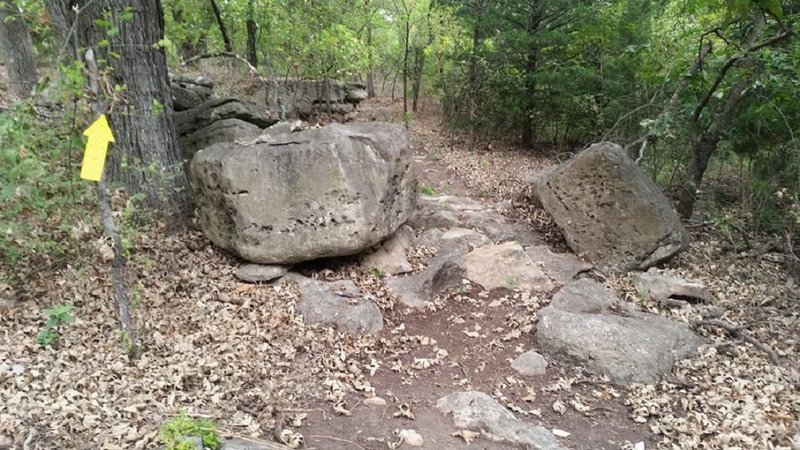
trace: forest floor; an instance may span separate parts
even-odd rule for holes
[[[72,260],[19,269],[25,283],[0,289],[0,449],[88,449],[157,448],[157,427],[184,410],[192,416],[214,418],[223,434],[267,443],[285,427],[303,435],[306,449],[398,449],[398,429],[416,429],[425,439],[425,449],[455,449],[468,447],[454,432],[452,420],[432,408],[438,398],[456,391],[474,389],[490,394],[524,421],[570,433],[559,441],[572,449],[797,449],[791,442],[800,431],[800,359],[797,355],[800,324],[800,289],[784,269],[780,253],[750,256],[736,252],[708,226],[694,227],[691,247],[658,271],[707,284],[715,302],[667,309],[635,295],[630,276],[608,277],[604,283],[621,298],[653,312],[690,324],[711,311],[741,332],[699,329],[711,342],[696,356],[678,363],[669,377],[655,385],[614,386],[565,361],[553,361],[545,377],[520,377],[508,362],[521,352],[538,348],[532,332],[537,317],[524,293],[513,290],[485,292],[475,289],[438,298],[431,309],[409,310],[400,305],[378,277],[361,267],[356,258],[338,258],[301,267],[303,274],[326,280],[352,279],[363,291],[371,294],[384,312],[385,330],[373,336],[354,337],[326,327],[305,325],[294,309],[299,293],[292,285],[244,284],[232,275],[240,261],[210,244],[196,228],[168,236],[158,227],[138,233],[126,273],[135,304],[134,316],[145,347],[142,356],[131,363],[124,354],[110,298],[109,268],[93,244],[100,240],[97,218],[75,228],[76,250]],[[470,196],[489,203],[503,201],[524,187],[525,179],[557,160],[496,143],[471,149],[463,136],[444,131],[435,105],[425,105],[410,126],[419,180],[439,193]],[[40,310],[60,304],[74,304],[75,323],[60,326],[57,344],[43,348],[35,340],[45,321]],[[542,212],[523,208],[513,213],[530,224],[556,250],[567,250],[559,234]],[[378,98],[364,104],[358,120],[401,120],[401,104]],[[775,364],[766,353],[745,340],[746,335],[771,348],[779,358]],[[478,438],[469,448],[502,449],[511,447]],[[431,255],[414,248],[410,260],[421,269]],[[388,401],[384,407],[365,400],[373,394]],[[401,405],[408,405],[415,419],[398,415]],[[536,300],[535,307],[544,306],[552,293]],[[476,338],[463,333],[478,330]]]

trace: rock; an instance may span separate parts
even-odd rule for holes
[[[277,135],[272,141],[247,147],[231,144],[217,144],[197,152],[190,165],[190,178],[199,215],[199,223],[206,236],[217,245],[248,261],[267,264],[285,264],[321,258],[356,254],[379,243],[391,235],[407,220],[414,208],[416,184],[411,167],[411,151],[404,126],[375,122],[361,122],[344,125],[337,124],[295,133]]]
[[[711,300],[711,296],[706,286],[698,283],[691,282],[678,278],[651,273],[639,273],[634,276],[634,284],[637,290],[641,295],[645,295],[658,302],[663,302],[669,299],[673,299],[681,301],[702,302],[707,303]]]
[[[264,128],[276,123],[278,119],[274,112],[269,111],[252,103],[242,101],[232,98],[207,100],[197,107],[186,111],[175,112],[174,116],[175,126],[179,136],[186,136],[217,121],[234,118],[253,124],[260,128]]]
[[[173,107],[175,112],[184,111],[198,107],[204,100],[204,98],[194,91],[188,88],[177,85],[173,85],[170,87],[173,103]]]
[[[264,444],[251,440],[247,440],[239,438],[232,438],[228,439],[225,439],[222,446],[222,450],[273,450],[277,448],[289,448],[287,447],[278,447],[274,444]]]
[[[505,217],[493,207],[471,198],[445,195],[428,196],[424,195],[419,197],[418,209],[409,221],[409,225],[420,230],[436,228],[444,229],[463,228],[477,230],[495,242],[499,242],[516,240],[524,244],[536,243],[538,240],[535,233],[525,224],[513,222]]]
[[[376,269],[386,275],[391,276],[411,272],[413,269],[406,256],[406,252],[413,238],[413,230],[407,226],[402,226],[395,235],[383,243],[379,249],[365,257],[361,262],[362,266],[368,270],[372,270]]]
[[[295,117],[307,118],[319,113],[334,113],[343,114],[353,111],[355,105],[367,98],[366,86],[360,83],[342,83],[335,80],[291,80],[280,80],[270,85],[258,95],[258,102],[266,105],[269,109],[277,111],[283,108],[288,116]]]
[[[384,399],[380,397],[370,397],[365,399],[364,399],[362,403],[368,406],[386,406],[388,402]]]
[[[550,280],[525,252],[522,246],[515,242],[508,242],[501,244],[482,247],[475,250],[464,257],[467,269],[467,278],[479,284],[486,290],[492,290],[498,288],[518,289],[530,291],[549,291],[554,287]]]
[[[244,264],[235,271],[235,276],[242,281],[253,283],[262,282],[267,282],[283,276],[289,271],[286,266],[271,265],[248,264]]]
[[[188,166],[197,151],[210,146],[216,143],[226,142],[231,143],[241,139],[251,139],[260,135],[263,131],[257,125],[234,118],[220,120],[195,131],[184,137],[180,138],[180,146],[183,159]]]
[[[520,355],[513,361],[511,365],[514,370],[523,375],[532,376],[544,375],[549,364],[548,363],[543,356],[536,352],[531,350]]]
[[[548,276],[553,284],[557,286],[562,286],[573,280],[578,274],[592,269],[593,265],[582,261],[572,254],[558,254],[554,253],[546,246],[532,246],[525,249],[525,252],[531,260],[541,267],[542,271]]]
[[[290,133],[295,132],[301,130],[302,125],[302,121],[298,120],[293,121],[282,121],[270,126],[263,131],[264,133],[269,134],[273,136],[281,134]]]
[[[691,356],[704,341],[686,326],[660,316],[636,311],[631,308],[625,309],[624,315],[612,314],[611,305],[618,301],[599,283],[585,278],[569,284],[556,294],[549,306],[540,310],[537,337],[540,346],[545,352],[555,356],[562,355],[576,360],[594,373],[607,376],[615,383],[654,383],[671,370],[674,361]]]
[[[558,255],[553,253],[546,247],[532,247],[525,251],[517,242],[507,242],[502,244],[481,247],[467,254],[464,258],[467,268],[467,278],[490,290],[502,287],[530,291],[547,292],[558,286],[564,285],[580,272],[591,269],[591,265],[581,262],[572,255]]]
[[[542,205],[553,217],[571,248],[604,270],[615,271],[642,270],[669,259],[687,247],[690,236],[662,192],[628,156],[620,146],[608,142],[591,146],[556,168],[537,183],[535,194]]]
[[[456,251],[461,254],[466,254],[475,249],[493,243],[490,239],[478,231],[457,227],[445,230],[437,228],[425,230],[415,242],[415,245],[420,246],[422,245],[436,248],[441,251]]]
[[[413,447],[419,447],[423,445],[424,441],[423,437],[416,431],[412,429],[401,429],[396,435],[402,440],[403,444]]]
[[[354,334],[368,333],[373,335],[383,329],[383,316],[378,307],[371,301],[363,298],[357,286],[350,280],[345,280],[326,283],[292,273],[284,278],[297,284],[302,294],[302,298],[297,304],[297,310],[304,318],[306,323],[313,324],[321,323],[335,326],[338,329]]]
[[[561,450],[566,448],[558,443],[554,435],[544,428],[532,425],[519,420],[503,406],[486,394],[478,391],[466,391],[453,393],[438,400],[436,406],[443,414],[452,414],[454,423],[457,428],[480,431],[486,438],[500,442],[504,441],[512,444],[540,450]]]
[[[444,253],[438,255],[432,260],[427,269],[417,274],[399,277],[386,278],[386,284],[397,296],[402,303],[410,307],[423,307],[426,301],[432,301],[434,296],[447,290],[461,285],[466,273],[466,268],[463,258],[458,253]]]

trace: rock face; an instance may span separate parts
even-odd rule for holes
[[[363,298],[357,286],[350,280],[345,280],[327,283],[308,278],[292,273],[283,278],[297,284],[302,293],[302,298],[297,304],[297,310],[309,324],[319,323],[332,325],[341,330],[354,334],[366,333],[371,334],[376,333],[383,329],[383,316],[378,307],[371,301]]]
[[[392,234],[407,220],[413,209],[416,196],[416,182],[412,175],[411,152],[404,126],[375,122],[343,125],[336,124],[321,128],[274,136],[269,142],[248,147],[230,143],[217,144],[199,151],[191,161],[190,176],[201,227],[210,241],[248,261],[266,264],[285,264],[329,257],[355,254],[380,242]]]
[[[212,81],[204,77],[189,77],[181,75],[169,74],[170,84],[173,102],[173,107],[175,111],[185,111],[196,107],[206,100],[212,95],[214,84]]]
[[[540,346],[547,353],[554,356],[565,356],[575,359],[597,374],[606,375],[615,383],[654,383],[671,370],[675,360],[691,356],[704,341],[686,326],[657,315],[644,313],[628,308],[623,315],[612,314],[611,306],[616,300],[603,286],[593,280],[581,279],[568,284],[555,295],[550,305],[539,312],[540,318],[537,329],[537,338]]]
[[[231,142],[242,139],[250,139],[260,135],[262,131],[260,127],[251,123],[235,118],[230,118],[214,122],[185,136],[180,138],[180,146],[182,155],[184,162],[188,165],[196,152],[200,150],[216,143]]]
[[[552,433],[544,428],[526,423],[519,420],[502,405],[485,393],[477,391],[466,391],[451,394],[438,400],[436,406],[443,414],[452,414],[454,425],[458,428],[478,431],[487,438],[496,441],[503,441],[526,448],[541,450],[564,450]]]
[[[502,244],[483,246],[471,252],[464,257],[467,269],[467,278],[479,284],[485,289],[490,290],[498,288],[520,289],[530,291],[547,292],[558,286],[564,285],[580,272],[591,269],[591,265],[583,263],[571,255],[557,255],[551,252],[545,247],[532,247],[526,250],[519,244],[515,242],[507,242]]]
[[[348,113],[354,110],[356,104],[367,98],[366,84],[352,82],[344,83],[333,80],[279,80],[267,88],[259,102],[263,101],[270,110],[277,111],[284,109],[288,117],[308,118],[319,113]]]
[[[426,301],[432,301],[435,295],[460,285],[466,273],[466,267],[460,253],[443,253],[436,256],[430,263],[427,269],[419,273],[406,276],[387,278],[386,284],[397,296],[400,301],[407,306],[414,307],[423,307]]]
[[[534,193],[543,207],[552,215],[572,249],[603,269],[614,271],[642,270],[668,259],[687,247],[690,237],[666,198],[660,190],[626,154],[619,145],[603,143],[591,146],[538,180]]]
[[[411,226],[417,229],[427,229],[438,228],[446,230],[453,228],[472,229],[477,230],[494,242],[500,242],[516,240],[524,244],[535,243],[537,239],[534,233],[524,224],[513,222],[502,215],[495,207],[467,197],[463,197],[447,195],[438,195],[436,196],[420,196],[419,201],[419,207],[409,222]]]
[[[477,231],[464,228],[456,227],[445,230],[439,228],[435,228],[424,231],[415,242],[416,245],[422,245],[448,251],[456,251],[462,254],[466,254],[477,248],[493,243],[488,237]]]
[[[402,226],[390,239],[385,242],[374,252],[366,256],[362,261],[362,266],[368,270],[377,270],[386,275],[391,276],[411,272],[413,268],[407,258],[406,253],[414,236],[413,230],[407,226]]]
[[[176,130],[181,137],[186,136],[217,121],[235,118],[253,124],[260,128],[267,127],[278,122],[277,114],[255,104],[232,98],[211,99],[192,109],[175,113],[174,118]]]

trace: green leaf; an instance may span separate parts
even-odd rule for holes
[[[756,3],[763,9],[767,11],[772,15],[779,20],[782,20],[784,16],[780,0],[757,0]]]

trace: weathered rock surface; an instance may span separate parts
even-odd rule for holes
[[[514,222],[502,215],[498,210],[491,206],[470,198],[447,195],[423,196],[419,197],[417,210],[409,221],[409,225],[417,229],[427,229],[438,228],[442,229],[463,228],[477,230],[495,242],[499,242],[515,240],[525,244],[537,243],[538,239],[533,231],[526,225]]]
[[[531,376],[535,376],[544,375],[549,364],[542,355],[532,350],[520,355],[512,361],[511,365],[513,369],[522,375]]]
[[[195,108],[184,111],[176,112],[174,116],[175,126],[179,136],[186,136],[198,130],[221,120],[235,118],[255,125],[260,128],[264,128],[276,123],[278,119],[277,115],[262,106],[232,98],[223,98],[219,99],[210,99]]]
[[[366,85],[354,82],[344,83],[333,80],[291,80],[280,80],[267,87],[259,96],[258,102],[266,105],[272,110],[277,111],[283,108],[288,116],[306,118],[319,113],[347,113],[353,110],[355,105],[367,98]]]
[[[370,271],[376,269],[388,276],[392,276],[411,272],[413,268],[407,258],[406,252],[409,247],[414,236],[413,230],[407,226],[402,226],[391,238],[386,241],[375,251],[364,258],[361,263],[363,267]]]
[[[687,247],[690,237],[662,192],[617,144],[601,143],[592,146],[554,169],[537,183],[535,194],[542,205],[553,217],[573,251],[584,256],[601,268],[612,271],[642,270],[672,257]]]
[[[230,118],[217,121],[195,131],[186,136],[180,138],[180,146],[183,159],[186,164],[189,164],[196,152],[213,144],[226,142],[231,143],[241,139],[249,139],[257,137],[262,133],[262,129],[256,125],[236,118]]]
[[[180,86],[172,85],[171,90],[174,112],[183,111],[197,107],[205,100],[193,90]]]
[[[333,282],[323,282],[302,276],[298,274],[290,273],[284,279],[296,283],[301,291],[302,297],[297,304],[297,311],[303,316],[306,323],[313,324],[321,323],[334,326],[338,329],[354,334],[366,333],[371,334],[379,332],[383,327],[383,317],[379,308],[371,301],[363,297],[358,288],[351,280],[345,280]]]
[[[395,294],[402,303],[411,307],[422,307],[428,301],[432,301],[434,296],[447,290],[461,285],[466,273],[466,267],[460,253],[443,253],[436,256],[429,264],[428,269],[416,274],[390,278],[386,279],[386,284]]]
[[[578,273],[591,269],[591,265],[582,262],[572,255],[558,255],[553,253],[545,246],[532,247],[526,250],[519,244],[515,242],[507,242],[502,244],[481,247],[471,252],[464,257],[467,269],[467,278],[479,284],[485,289],[490,290],[503,287],[511,289],[518,289],[530,291],[547,292],[572,280]]]
[[[634,276],[634,284],[637,290],[640,294],[645,295],[658,302],[663,302],[669,299],[673,299],[681,301],[700,302],[709,302],[711,299],[711,295],[706,286],[699,283],[692,282],[679,278],[672,277],[651,273],[639,273]]]
[[[190,175],[201,228],[211,241],[248,261],[267,264],[284,264],[329,257],[355,254],[377,244],[392,234],[407,220],[414,208],[416,185],[411,166],[411,154],[406,131],[403,126],[376,122],[364,122],[344,125],[337,124],[296,133],[276,135],[271,142],[246,147],[231,143],[217,144],[199,151],[191,162]]]
[[[675,361],[690,356],[704,341],[686,326],[660,316],[637,311],[632,308],[625,308],[625,315],[612,314],[612,304],[618,300],[601,285],[593,280],[582,279],[570,283],[557,293],[549,306],[539,311],[540,318],[537,329],[537,337],[540,347],[547,353],[556,357],[566,356],[576,360],[597,374],[606,375],[615,383],[654,383],[671,370]]]
[[[547,429],[529,424],[519,420],[503,406],[486,394],[478,391],[466,391],[451,394],[438,400],[436,406],[443,414],[452,414],[454,424],[457,428],[478,431],[487,438],[499,442],[507,442],[517,445],[539,450],[561,450],[566,448],[559,444],[554,435]]]
[[[426,230],[415,240],[415,244],[419,246],[426,246],[436,248],[440,251],[455,251],[461,254],[466,254],[477,248],[492,244],[491,240],[480,232],[470,229],[456,227],[447,229],[434,228]]]
[[[267,282],[276,279],[285,275],[288,271],[287,266],[253,264],[244,264],[235,270],[235,276],[242,281],[253,283],[262,282]]]
[[[170,85],[173,101],[173,105],[174,111],[183,111],[197,107],[212,95],[214,84],[211,80],[204,77],[189,77],[181,75],[170,74]]]

